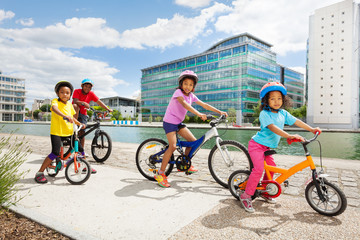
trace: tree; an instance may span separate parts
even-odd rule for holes
[[[229,117],[236,117],[236,109],[234,108],[230,108],[229,107],[228,112]]]
[[[41,106],[40,109],[42,112],[50,112],[51,110],[50,111],[51,105],[49,104],[45,104]]]
[[[33,115],[34,119],[38,119],[39,117],[39,113],[42,111],[38,109],[39,110],[35,110],[33,113]]]

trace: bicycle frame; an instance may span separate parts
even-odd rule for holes
[[[210,122],[211,127],[203,136],[195,141],[190,142],[186,141],[181,141],[178,135],[178,133],[176,133],[177,143],[177,148],[178,152],[182,155],[184,155],[184,153],[182,149],[184,147],[191,147],[191,149],[189,155],[188,154],[189,159],[192,159],[205,143],[209,140],[214,137],[216,138],[215,142],[225,162],[229,165],[228,161],[224,154],[222,148],[221,150],[220,144],[222,140],[219,136],[216,126],[216,124],[211,124]],[[166,151],[168,147],[166,147],[166,148],[152,156],[155,157],[155,162],[162,162],[162,159],[159,159],[159,155],[160,157]],[[170,164],[175,164],[175,161],[169,161]],[[227,152],[228,157],[229,159],[229,155]],[[214,119],[216,118],[211,117]]]
[[[182,152],[182,148],[185,147],[191,147],[191,150],[188,156],[191,160],[205,143],[209,140],[214,137],[216,138],[216,144],[220,150],[220,143],[222,140],[219,136],[218,132],[216,128],[217,127],[213,127],[205,133],[202,137],[195,141],[190,142],[186,141],[180,141],[180,140],[177,133],[177,144],[178,150],[181,154]]]
[[[311,156],[307,156],[305,160],[299,163],[288,169],[286,169],[274,166],[269,165],[265,162],[264,161],[264,166],[266,177],[267,175],[268,180],[273,180],[271,176],[271,172],[274,173],[281,173],[279,174],[281,175],[274,179],[277,183],[281,184],[282,183],[287,179],[296,173],[308,167],[312,170],[316,170],[316,167]]]

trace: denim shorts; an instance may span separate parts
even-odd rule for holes
[[[85,124],[86,126],[88,119],[88,115],[86,115],[79,113],[78,120],[79,122]]]
[[[186,127],[186,125],[182,123],[178,124],[173,124],[165,122],[163,122],[163,127],[165,131],[166,135],[167,134],[171,132],[174,132]]]

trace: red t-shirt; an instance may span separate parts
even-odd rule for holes
[[[75,89],[73,95],[73,99],[77,99],[84,102],[89,103],[92,101],[97,102],[99,99],[95,94],[93,91],[91,91],[87,94],[86,95],[82,93],[82,89]],[[80,105],[80,113],[84,115],[87,115],[87,112],[85,106]],[[74,104],[74,101],[73,102]]]

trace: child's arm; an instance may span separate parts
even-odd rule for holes
[[[198,111],[194,108],[188,103],[185,101],[183,97],[177,97],[178,102],[186,109],[199,117],[204,121],[207,119],[206,114],[203,114]]]
[[[292,139],[299,139],[301,141],[305,141],[303,137],[297,134],[291,135],[286,132],[280,128],[273,124],[271,124],[267,126],[269,130],[270,130],[276,134],[282,137]]]
[[[228,116],[229,115],[225,112],[219,110],[212,106],[208,104],[203,102],[204,101],[198,100],[196,103],[205,109],[210,111],[215,112],[221,115],[225,115],[227,118]]]
[[[100,100],[99,99],[96,103],[103,108],[110,112],[114,111],[108,107]]]
[[[321,133],[321,129],[319,127],[313,128],[307,124],[300,120],[298,118],[294,124],[297,126],[302,128],[315,134],[317,132]]]
[[[51,108],[53,112],[62,117],[63,118],[69,119],[67,120],[71,123],[73,123],[73,117],[71,116],[66,115],[61,112],[56,105],[53,105]]]

